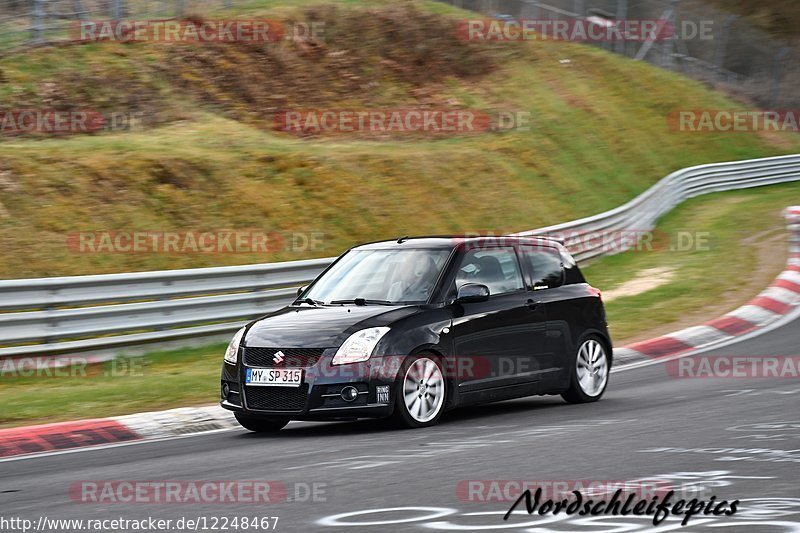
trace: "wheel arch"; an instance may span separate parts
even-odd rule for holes
[[[442,369],[447,386],[444,408],[449,409],[456,407],[458,395],[457,393],[458,377],[447,369],[455,367],[447,364],[448,358],[443,352],[434,345],[429,344],[425,344],[417,347],[409,353],[409,357],[426,354],[434,356],[438,361]]]
[[[609,370],[613,365],[614,360],[613,353],[613,345],[611,340],[605,332],[592,328],[588,328],[577,339],[574,349],[577,350],[586,339],[590,337],[597,337],[601,342],[606,351],[606,354],[609,360]]]

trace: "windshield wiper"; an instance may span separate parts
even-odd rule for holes
[[[394,305],[392,302],[384,300],[379,300],[359,298],[352,299],[336,300],[329,302],[332,304],[354,304],[358,306],[368,305],[372,304],[381,305]]]
[[[324,304],[324,302],[316,300],[309,298],[305,297],[307,298],[300,298],[295,300],[292,305],[300,304],[301,303],[305,303],[316,306]]]

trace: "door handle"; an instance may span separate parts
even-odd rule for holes
[[[541,304],[543,302],[539,301],[536,301],[532,299],[528,299],[527,301],[527,305],[529,309],[534,310],[538,308]]]

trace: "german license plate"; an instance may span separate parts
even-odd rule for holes
[[[302,369],[297,368],[293,369],[247,368],[245,383],[249,385],[299,387],[302,383]]]

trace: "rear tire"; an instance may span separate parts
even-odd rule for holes
[[[443,413],[447,395],[447,384],[441,364],[437,358],[429,354],[422,354],[407,358],[398,374],[395,384],[395,403],[393,419],[396,425],[406,428],[417,428],[435,425]]]
[[[564,400],[570,403],[588,403],[597,401],[602,397],[607,387],[610,368],[610,360],[603,342],[599,337],[593,335],[582,340],[574,356],[573,363],[570,370],[571,374],[569,389],[561,395]]]
[[[241,426],[250,431],[261,433],[274,433],[279,431],[287,425],[289,421],[288,419],[274,418],[276,419],[265,419],[248,417],[234,412],[235,417]]]

